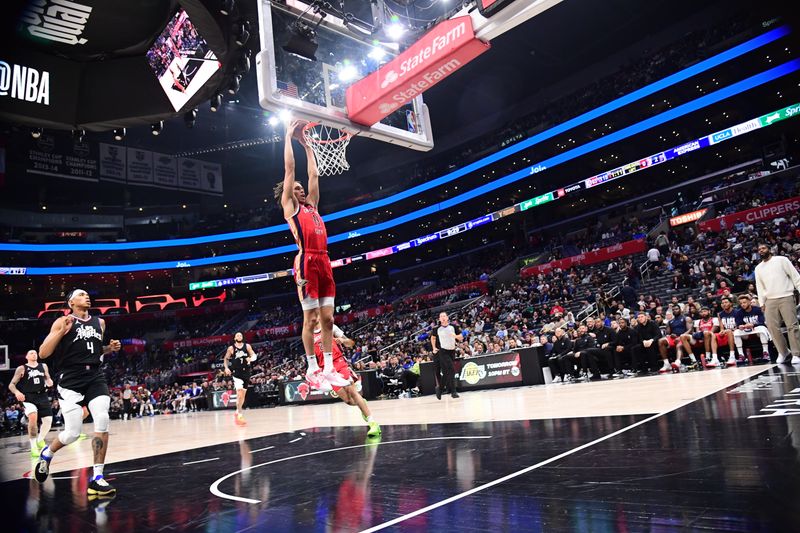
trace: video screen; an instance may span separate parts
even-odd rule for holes
[[[215,55],[189,18],[185,10],[179,9],[147,53],[147,59],[160,84],[177,113],[221,66]]]

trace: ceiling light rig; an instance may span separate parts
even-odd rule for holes
[[[269,137],[261,137],[250,139],[241,140],[199,149],[186,151],[174,154],[177,157],[189,157],[203,154],[224,152],[234,150],[269,144],[275,144],[283,142],[283,137],[279,135],[274,135]]]

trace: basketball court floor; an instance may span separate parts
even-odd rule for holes
[[[90,440],[80,441],[55,457],[51,478],[41,486],[28,478],[31,467],[26,438],[2,439],[3,509],[12,510],[13,531],[381,531],[669,531],[681,529],[727,531],[797,531],[800,520],[800,416],[800,373],[791,367],[762,366],[571,385],[551,385],[464,393],[460,399],[427,397],[370,402],[371,409],[383,428],[382,438],[369,441],[357,410],[342,403],[248,410],[246,428],[234,426],[232,412],[208,412],[112,422],[107,477],[119,491],[111,502],[88,502],[86,488],[91,457]]]

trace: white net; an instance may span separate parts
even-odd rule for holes
[[[346,149],[353,134],[333,127],[317,123],[310,123],[303,128],[303,136],[306,143],[311,147],[316,159],[319,175],[324,176],[340,174],[350,169],[349,164],[346,159]]]

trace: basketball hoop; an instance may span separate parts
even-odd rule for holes
[[[307,145],[311,147],[314,154],[320,177],[342,173],[350,168],[346,158],[346,149],[353,134],[337,128],[316,122],[309,122],[302,130],[303,137]]]

